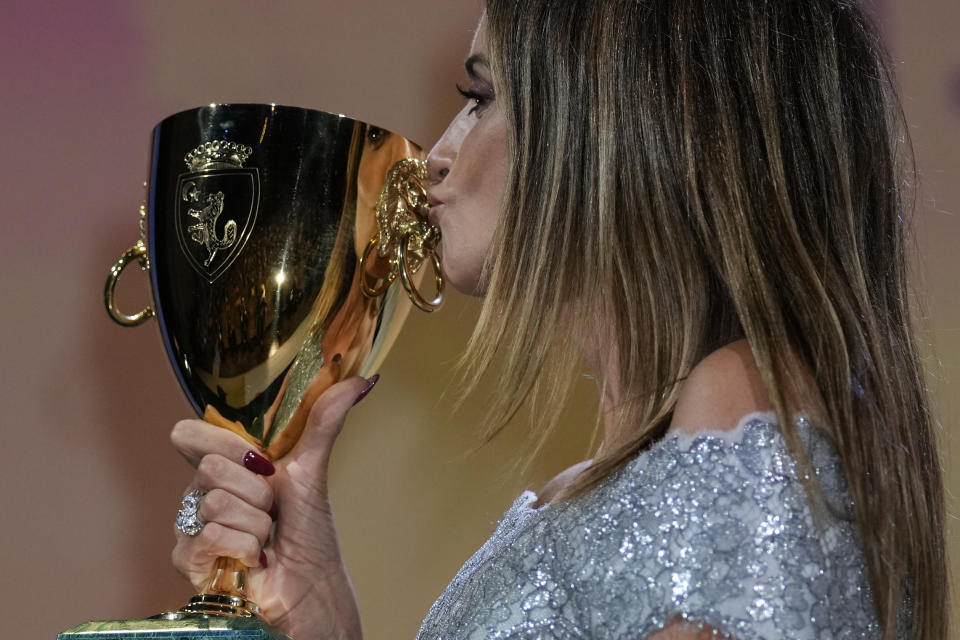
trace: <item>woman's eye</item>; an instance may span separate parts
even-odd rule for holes
[[[475,103],[468,113],[468,115],[479,114],[479,112],[489,104],[493,97],[480,92],[472,88],[468,89],[464,89],[458,84],[456,86],[458,93],[465,98]]]
[[[381,146],[385,141],[389,137],[390,133],[380,128],[368,124],[368,128],[366,136],[368,144],[375,149]]]

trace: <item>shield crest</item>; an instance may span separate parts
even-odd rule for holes
[[[255,226],[260,198],[260,183],[258,169],[229,168],[180,174],[177,185],[176,225],[178,241],[187,260],[194,269],[212,283],[229,268],[243,250]]]

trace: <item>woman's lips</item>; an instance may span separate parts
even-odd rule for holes
[[[438,226],[439,224],[438,218],[440,210],[442,209],[443,205],[442,203],[437,203],[430,207],[428,214],[428,219],[432,225]]]

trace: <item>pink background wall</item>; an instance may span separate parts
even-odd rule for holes
[[[174,421],[190,413],[166,365],[156,328],[124,330],[110,323],[102,309],[102,287],[107,268],[135,239],[151,127],[169,113],[213,101],[255,101],[316,107],[353,115],[431,145],[461,102],[453,90],[479,9],[479,0],[436,0],[266,3],[245,1],[87,2],[37,1],[6,4],[0,12],[0,249],[2,293],[4,447],[0,449],[2,598],[9,623],[23,637],[51,639],[59,630],[91,618],[141,617],[180,604],[191,592],[169,566],[172,520],[189,471],[168,445],[167,434]],[[523,443],[523,423],[474,457],[462,455],[473,443],[471,428],[483,401],[482,395],[453,415],[448,373],[476,315],[476,302],[455,296],[440,316],[413,316],[386,365],[380,386],[354,413],[335,454],[333,484],[344,549],[359,594],[368,638],[412,637],[428,606],[519,490],[542,482],[584,455],[593,413],[590,383],[584,380],[568,419],[542,459],[525,477],[513,469],[514,453]],[[955,154],[960,144],[960,6],[953,0],[886,0],[883,7],[923,176],[917,203],[918,299],[923,305],[928,374],[943,427],[945,461],[960,467],[960,292],[957,287],[960,243],[960,174]],[[131,270],[121,283],[120,298],[130,308],[147,301],[148,282]],[[950,471],[951,512],[959,512],[960,473]],[[960,528],[953,519],[954,567],[960,551]]]

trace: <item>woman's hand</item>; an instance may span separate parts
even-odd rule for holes
[[[199,489],[206,492],[200,503],[198,516],[205,525],[198,535],[190,537],[177,531],[177,543],[172,553],[173,564],[199,591],[207,587],[217,556],[237,558],[249,566],[247,595],[260,606],[266,619],[297,640],[312,638],[360,638],[360,623],[353,589],[342,562],[328,492],[327,473],[330,453],[350,408],[371,389],[377,378],[368,381],[358,377],[337,383],[324,392],[313,405],[302,438],[294,449],[273,465],[251,450],[249,443],[229,431],[195,419],[179,422],[171,433],[172,444],[198,469],[188,490]],[[277,519],[271,535],[273,516]]]

